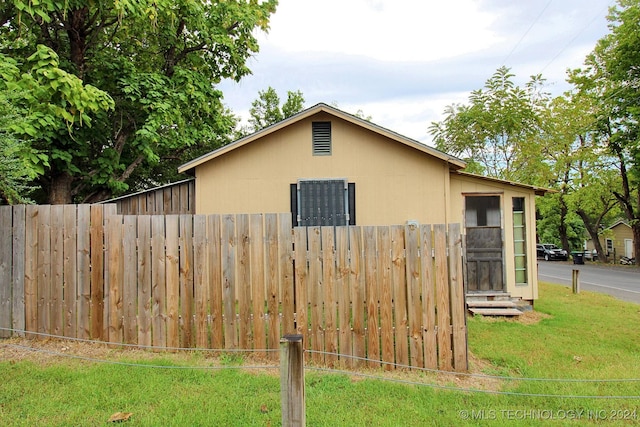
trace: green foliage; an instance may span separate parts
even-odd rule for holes
[[[33,136],[35,145],[47,154],[50,164],[40,181],[52,202],[97,201],[131,188],[161,184],[175,178],[177,165],[229,142],[235,123],[233,116],[221,103],[222,95],[214,86],[223,78],[239,79],[251,72],[245,61],[259,49],[254,30],[267,31],[270,15],[275,11],[276,1],[248,2],[242,0],[219,2],[116,0],[101,2],[77,0],[6,1],[0,8],[6,23],[0,29],[0,49],[19,76],[26,74],[31,76],[24,86],[33,81],[23,106],[40,114],[24,131]]]
[[[302,111],[304,107],[304,98],[302,92],[298,91],[287,91],[287,99],[282,105],[279,97],[274,88],[268,87],[265,91],[260,91],[257,99],[252,102],[249,119],[250,127],[245,133],[252,133],[277,123]]]
[[[611,190],[622,212],[633,228],[635,252],[640,252],[640,198],[638,198],[640,183],[640,109],[637,104],[640,97],[640,11],[640,5],[637,1],[627,0],[619,0],[616,6],[612,7],[608,16],[611,32],[599,40],[595,48],[587,57],[583,68],[571,71],[570,79],[583,97],[590,99],[594,106],[592,113],[594,120],[593,130],[601,144],[615,160],[615,168],[619,174],[619,185]]]
[[[553,193],[537,198],[536,205],[538,220],[536,221],[537,235],[540,243],[552,243],[569,251],[582,249],[585,237],[585,227],[580,217],[572,210],[562,213],[560,198],[563,197],[561,193]],[[563,229],[563,233],[558,232]]]
[[[34,188],[29,183],[44,172],[44,168],[48,165],[48,159],[46,155],[31,147],[29,140],[19,139],[12,129],[27,126],[25,117],[15,106],[16,101],[25,96],[21,91],[15,92],[0,91],[0,203],[6,202],[10,204],[27,203],[31,202],[30,194]]]
[[[474,161],[474,172],[481,172],[489,176],[535,184],[541,167],[541,148],[533,138],[540,130],[540,113],[549,101],[548,94],[541,91],[544,80],[539,76],[532,76],[530,81],[522,88],[516,86],[512,80],[514,76],[507,67],[501,67],[485,82],[485,88],[471,92],[468,104],[448,106],[445,110],[445,120],[431,124],[430,130],[437,148],[462,158]]]

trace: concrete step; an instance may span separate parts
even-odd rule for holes
[[[474,315],[491,316],[518,316],[522,314],[520,310],[513,308],[469,308],[469,312]]]
[[[510,300],[495,300],[485,301],[477,300],[473,301],[467,301],[467,306],[470,308],[517,308],[517,304]]]

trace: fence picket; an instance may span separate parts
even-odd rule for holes
[[[38,303],[37,310],[37,321],[38,325],[37,332],[41,334],[49,334],[51,330],[51,284],[51,205],[38,206],[38,215],[40,222],[38,230],[37,276],[37,299]],[[45,335],[40,335],[38,338],[45,339]]]
[[[423,305],[422,318],[423,328],[424,362],[425,368],[432,369],[438,369],[437,357],[436,316],[436,302],[435,283],[434,278],[433,244],[432,240],[433,236],[431,225],[421,225],[420,229],[421,233],[420,243],[421,257],[422,291]]]
[[[266,276],[267,304],[268,328],[268,334],[267,347],[274,350],[279,348],[280,332],[279,304],[280,300],[279,289],[278,248],[277,214],[266,214],[265,218],[266,256],[265,260],[267,272]],[[272,353],[273,357],[277,357],[276,353]]]
[[[404,226],[396,225],[391,227],[392,273],[391,271],[393,286],[394,301],[399,301],[394,305],[395,327],[395,341],[396,363],[403,366],[407,366],[409,362],[408,325],[408,315],[406,303],[398,303],[407,301],[406,275],[405,270],[406,265],[405,252]]]
[[[137,217],[137,229],[138,233],[137,238],[138,242],[137,255],[138,304],[138,344],[145,346],[152,346],[151,308],[152,304],[151,293],[151,216],[147,215]]]
[[[168,215],[164,217],[158,215],[152,217],[154,234],[156,229],[159,235],[155,237],[155,243],[152,249],[154,262],[152,266],[152,277],[156,277],[157,285],[152,285],[152,293],[154,312],[152,326],[152,340],[159,342],[164,342],[167,347],[176,348],[180,346],[180,284],[179,241],[179,215]],[[159,233],[165,232],[164,237]]]
[[[266,349],[266,330],[265,315],[266,297],[265,288],[264,239],[263,216],[258,215],[251,215],[250,219],[251,247],[250,257],[251,259],[251,290],[253,321],[253,330],[251,348],[261,350]],[[263,350],[256,353],[260,357],[264,357],[266,353]]]
[[[338,359],[337,355],[338,351],[337,314],[337,301],[335,283],[335,266],[336,264],[334,256],[335,251],[334,234],[334,227],[326,227],[321,227],[322,261],[323,276],[322,274],[324,328],[325,350],[325,363],[331,366],[335,365]]]
[[[371,226],[363,226],[365,270],[366,301],[367,359],[369,359],[368,366],[374,368],[379,367],[381,358],[380,354],[379,315],[380,288],[378,278],[378,268],[377,239],[375,227]]]
[[[453,332],[453,357],[454,369],[457,371],[463,371],[468,369],[468,364],[466,340],[466,312],[463,304],[455,304],[455,301],[461,301],[465,299],[464,292],[462,262],[462,240],[460,224],[449,224],[449,237],[448,246],[450,249],[450,291]]]
[[[72,338],[80,335],[77,329],[78,322],[77,315],[77,308],[82,300],[81,293],[81,282],[78,281],[78,269],[77,271],[78,254],[77,250],[78,240],[82,236],[77,227],[80,221],[77,215],[77,210],[75,205],[63,205],[63,251],[64,255],[63,276],[63,324],[64,336]]]
[[[108,337],[109,342],[114,342],[118,343],[123,342],[123,311],[122,288],[124,271],[123,254],[123,237],[122,216],[114,216],[109,217],[107,223],[107,232],[108,260],[107,264],[108,276]]]
[[[211,320],[210,325],[212,331],[211,342],[211,348],[218,349],[224,348],[223,331],[223,314],[222,307],[223,301],[221,243],[221,220],[220,215],[210,215],[208,218],[208,227],[209,241],[207,259],[209,263],[209,291],[210,295],[209,308]]]
[[[65,285],[64,268],[65,264],[64,241],[64,205],[52,205],[50,212],[50,269],[49,295],[50,315],[50,333],[61,337],[64,333],[63,320],[63,310]]]
[[[26,234],[25,257],[25,330],[33,332],[37,332],[38,307],[38,292],[37,288],[38,284],[38,245],[39,211],[38,206],[32,205],[26,205],[26,227],[25,234]],[[27,337],[33,337],[33,335],[27,335]]]
[[[311,348],[316,351],[312,356],[312,360],[316,363],[324,363],[324,332],[322,298],[322,264],[320,227],[310,227],[308,231],[309,284],[310,308],[311,319],[310,320],[310,330]]]
[[[91,205],[90,210],[90,253],[91,275],[91,317],[90,336],[94,339],[107,339],[107,336],[103,335],[104,327],[104,288],[105,284],[104,269],[105,234],[104,221],[104,212],[103,205]]]
[[[236,298],[236,273],[235,269],[236,261],[236,251],[237,241],[235,231],[235,217],[231,215],[223,215],[221,224],[222,228],[221,234],[222,236],[222,280],[223,291],[222,295],[224,324],[224,348],[237,349],[236,314],[235,302]]]
[[[391,278],[391,250],[390,227],[378,227],[378,251],[379,269],[380,291],[380,325],[381,329],[380,334],[382,359],[385,363],[384,368],[387,370],[391,370],[395,361],[394,352],[393,321],[393,298]]]
[[[278,215],[278,230],[280,278],[281,287],[280,292],[280,297],[282,305],[282,316],[281,335],[291,334],[295,332],[294,315],[294,279],[292,251],[292,225],[291,214],[286,213]]]
[[[446,227],[442,224],[438,224],[434,226],[435,238],[435,245],[436,296],[437,330],[438,352],[439,368],[443,370],[452,370],[451,353],[451,338],[449,294],[448,273],[446,239]]]
[[[12,265],[13,261],[12,240],[12,235],[11,231],[12,225],[12,210],[11,206],[0,206],[0,328],[5,328],[0,330],[0,338],[5,338],[11,336],[11,331],[4,329],[10,329],[12,326],[12,288],[9,286],[2,286],[3,283],[12,283]]]
[[[92,288],[91,263],[91,205],[76,205],[77,224],[76,229],[77,236],[76,241],[76,287],[77,293],[76,316],[76,323],[77,337],[83,339],[89,339],[91,335],[91,292]]]
[[[13,217],[12,236],[13,250],[12,257],[13,261],[12,272],[12,282],[9,282],[13,285],[12,300],[12,326],[15,335],[23,337],[26,328],[25,297],[25,270],[26,238],[26,210],[24,205],[14,205],[12,211]]]
[[[238,281],[237,291],[238,301],[238,344],[240,348],[249,348],[248,344],[251,340],[251,273],[250,242],[250,233],[249,214],[236,215],[236,223],[238,239],[238,254],[237,265],[238,269],[237,273]]]
[[[308,275],[307,236],[307,228],[303,227],[296,227],[294,230],[294,255],[295,277],[295,285],[296,333],[302,335],[303,339],[302,343],[305,350],[310,349],[309,330],[308,321],[309,317],[309,300],[308,291],[309,279]],[[308,360],[309,354],[307,351],[304,357]]]
[[[206,216],[200,215],[193,216],[194,271],[194,292],[195,308],[196,330],[196,345],[200,348],[205,348],[209,347],[207,316],[208,288],[207,284],[206,239]]]
[[[179,347],[178,307],[167,305],[168,288],[175,293],[179,285],[178,262],[179,226],[177,216],[169,216],[153,215],[151,219],[152,224],[151,250],[152,254],[151,271],[152,325],[152,345],[160,347],[168,346],[168,337],[171,343],[169,347]],[[168,335],[168,329],[172,330],[173,335]]]
[[[181,320],[181,346],[185,348],[191,347],[194,342],[193,330],[194,296],[193,267],[193,216],[182,214],[180,217],[180,245],[179,249],[180,257],[180,293],[181,299],[180,304]]]
[[[409,346],[411,366],[424,367],[424,361],[422,343],[422,303],[421,298],[420,263],[418,247],[419,241],[419,232],[418,227],[413,224],[408,224],[405,228],[406,256],[406,282],[407,286],[409,330]]]
[[[339,329],[338,342],[339,354],[346,356],[344,362],[349,366],[354,366],[352,342],[351,317],[350,279],[349,256],[349,236],[347,227],[340,227],[336,229],[336,286],[338,302],[338,325]]]
[[[351,295],[353,318],[352,322],[353,332],[352,336],[354,363],[356,367],[362,366],[363,360],[366,356],[365,333],[365,287],[363,269],[364,268],[362,248],[362,231],[360,227],[349,227],[350,251],[350,262],[351,268],[350,273]]]
[[[138,273],[137,268],[138,264],[137,257],[137,218],[134,216],[123,216],[123,232],[122,236],[123,242],[123,279],[122,286],[123,326],[124,342],[128,344],[133,344],[137,343],[138,335],[137,314],[138,302]]]

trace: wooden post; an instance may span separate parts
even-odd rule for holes
[[[281,401],[282,423],[282,427],[297,426],[305,426],[306,422],[305,409],[304,375],[303,352],[303,336],[300,334],[285,335],[280,341],[280,361],[281,383]]]
[[[572,285],[573,293],[577,295],[580,291],[579,271],[580,270],[574,269],[573,268],[572,275]]]

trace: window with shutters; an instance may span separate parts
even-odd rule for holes
[[[294,226],[334,226],[355,225],[355,184],[342,179],[328,179],[324,180],[308,179],[303,179],[291,185],[291,205],[292,217]]]
[[[314,156],[330,156],[332,151],[331,136],[331,122],[312,122],[312,147]]]

